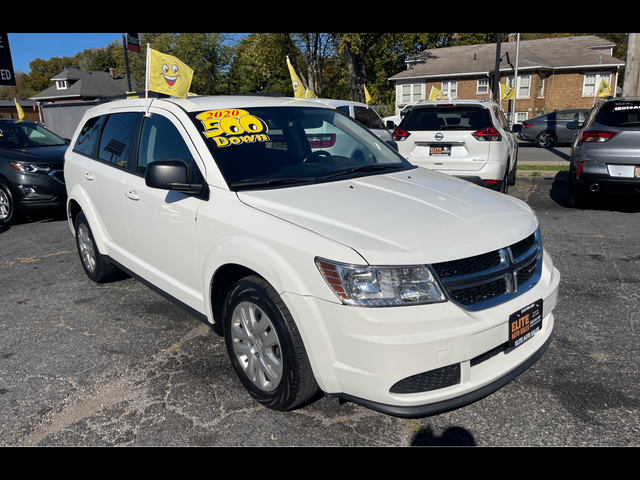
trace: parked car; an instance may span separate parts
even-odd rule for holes
[[[522,122],[523,129],[519,134],[519,139],[527,141],[534,142],[540,147],[549,148],[558,143],[568,143],[572,142],[575,131],[567,128],[568,123],[576,121],[579,122],[584,122],[590,109],[569,109],[556,111],[529,119]]]
[[[68,146],[67,142],[43,127],[33,122],[0,118],[0,223],[9,224],[16,221],[23,215],[36,210],[63,208],[66,203],[66,190],[63,172],[63,158]]]
[[[572,145],[569,172],[568,205],[574,207],[582,207],[589,201],[604,193],[633,195],[637,198],[640,193],[640,98],[613,98],[600,100],[593,108],[584,124],[576,121],[570,123],[567,128],[578,132]]]
[[[392,137],[397,143],[399,151],[410,162],[423,167],[449,174],[507,194],[509,185],[514,185],[516,181],[517,167],[518,143],[497,103],[492,100],[460,100],[445,101],[422,101],[413,107],[394,131]],[[523,127],[514,124],[514,131],[518,131]]]
[[[399,113],[391,116],[385,117],[382,120],[384,124],[389,128],[390,126],[389,122],[393,123],[393,128],[397,127],[401,122],[404,117],[411,109],[417,102],[409,103],[402,108]]]
[[[560,275],[543,247],[537,217],[524,202],[408,163],[391,147],[350,117],[321,103],[259,96],[157,98],[148,104],[144,99],[107,102],[88,111],[74,136],[64,165],[68,191],[68,218],[87,277],[96,282],[110,281],[119,269],[139,278],[224,336],[231,363],[243,385],[256,401],[272,409],[287,410],[304,405],[320,391],[396,416],[420,416],[444,411],[472,402],[504,386],[540,358],[551,342]],[[362,156],[343,156],[342,142],[359,143]]]
[[[391,129],[387,128],[375,110],[363,103],[345,100],[323,99],[306,99],[325,104],[338,110],[350,116],[369,129],[383,140],[387,141],[391,141]]]

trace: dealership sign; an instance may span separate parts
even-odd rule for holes
[[[9,47],[8,37],[8,33],[0,33],[0,85],[7,86],[11,86],[16,85],[11,55]]]

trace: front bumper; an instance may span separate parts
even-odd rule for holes
[[[47,174],[34,173],[32,174],[21,173],[17,172],[11,176],[11,187],[17,208],[21,214],[39,210],[65,208],[67,197],[67,193],[63,175],[61,169]]]
[[[459,407],[477,400],[502,387],[538,360],[550,343],[554,324],[553,310],[557,302],[560,274],[553,266],[550,258],[545,254],[542,277],[535,287],[510,301],[494,307],[475,312],[462,309],[451,302],[416,307],[364,308],[350,307],[313,298],[288,294],[282,295],[299,324],[318,384],[325,394],[342,398],[388,414],[403,417],[426,416]],[[542,328],[531,339],[514,349],[504,348],[508,342],[510,314],[540,299],[544,300]],[[411,387],[411,393],[398,393],[397,384],[411,383],[415,377],[420,383],[426,378],[425,386]],[[442,382],[434,388],[432,381]]]

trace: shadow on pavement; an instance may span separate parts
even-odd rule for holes
[[[640,196],[607,194],[600,193],[592,195],[585,206],[580,210],[596,210],[615,211],[623,213],[635,213],[640,212]],[[568,208],[567,202],[568,198],[568,189],[569,173],[562,171],[557,173],[553,181],[550,192],[550,198],[559,205]]]

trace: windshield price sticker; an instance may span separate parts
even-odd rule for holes
[[[537,301],[510,315],[509,322],[509,348],[515,348],[521,345],[533,337],[542,328],[542,299]]]
[[[213,139],[218,147],[224,147],[226,146],[269,141],[269,137],[266,134],[268,128],[265,122],[261,119],[250,114],[247,111],[239,109],[222,109],[203,112],[197,115],[196,118],[201,121],[205,130],[203,133],[205,137]]]

